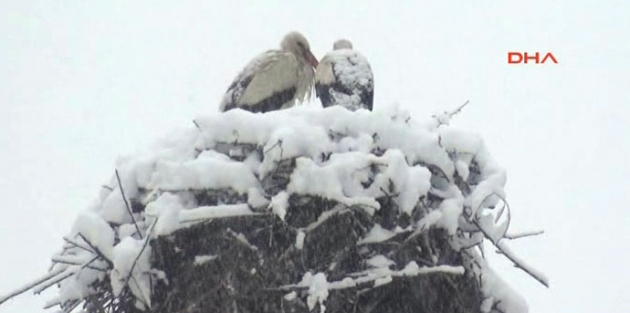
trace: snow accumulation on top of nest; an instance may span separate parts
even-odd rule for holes
[[[54,264],[48,282],[58,282],[60,286],[59,296],[48,304],[52,305],[83,300],[93,292],[92,284],[109,276],[114,295],[119,295],[126,285],[139,302],[140,307],[151,307],[151,277],[160,276],[159,270],[151,269],[149,258],[151,250],[147,243],[151,236],[166,235],[200,220],[240,215],[273,214],[284,220],[289,194],[310,195],[332,200],[347,206],[360,206],[373,211],[380,209],[377,199],[393,185],[397,186],[394,200],[402,212],[411,215],[421,199],[432,193],[444,199],[438,207],[408,229],[386,230],[377,224],[361,242],[385,241],[399,231],[421,232],[431,226],[441,227],[453,236],[465,223],[465,217],[478,217],[479,224],[487,227],[487,237],[498,241],[505,231],[504,225],[494,225],[481,214],[482,209],[492,207],[504,198],[505,171],[494,162],[477,135],[447,125],[448,116],[441,116],[422,123],[410,119],[406,112],[396,108],[386,111],[371,112],[364,110],[352,112],[339,107],[322,108],[297,107],[258,115],[238,109],[196,118],[189,129],[174,133],[140,154],[119,158],[116,165],[118,174],[103,189],[98,199],[78,217],[61,253],[53,257]],[[526,302],[489,269],[481,256],[474,255],[483,274],[482,290],[489,300],[484,302],[483,311],[490,312],[493,307],[505,312],[527,312]],[[197,206],[195,200],[177,193],[188,190],[210,190],[230,189],[246,197],[246,203]],[[276,194],[268,194],[263,182],[282,160],[295,159],[295,167],[285,188]],[[324,301],[326,278],[317,274],[318,301]],[[145,206],[142,212],[132,211],[129,199],[138,199]],[[456,181],[465,181],[470,190],[459,189]],[[258,150],[264,157],[252,157],[252,150]],[[376,174],[369,169],[376,166],[381,170]],[[466,240],[484,240],[475,235]],[[46,282],[35,288],[46,289]],[[471,243],[461,241],[461,247]]]

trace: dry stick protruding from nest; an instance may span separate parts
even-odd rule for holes
[[[527,237],[540,235],[544,233],[544,231],[543,230],[540,230],[536,231],[526,232],[514,234],[507,234],[503,237],[506,239],[510,239],[510,240],[522,238]]]
[[[81,233],[80,232],[76,235],[78,236],[86,242],[90,247],[97,255],[108,263],[109,267],[113,267],[113,263],[112,260],[109,259],[95,246]]]
[[[68,304],[65,308],[60,311],[62,313],[69,313],[73,311],[81,302],[80,300],[70,300]]]
[[[63,237],[63,240],[69,244],[70,244],[73,246],[88,252],[94,253],[96,252],[92,250],[88,247],[83,246],[82,244],[75,240],[67,237]]]
[[[69,265],[80,266],[91,269],[103,272],[107,272],[107,269],[105,269],[90,265],[84,266],[86,264],[80,262],[65,260],[63,258],[53,257],[51,261],[55,264],[64,264]]]
[[[529,269],[526,265],[522,264],[518,258],[514,255],[504,246],[500,244],[501,239],[506,238],[504,233],[502,237],[495,241],[493,237],[486,229],[482,227],[477,218],[477,213],[475,213],[471,220],[474,225],[483,233],[485,237],[491,241],[494,246],[498,249],[498,251],[511,261],[512,261],[515,266],[519,268],[538,281],[546,287],[550,287],[546,278],[542,277],[537,273]],[[484,201],[491,196],[496,196],[502,200],[503,202],[507,204],[507,201],[502,197],[496,193],[492,193],[485,198],[480,204],[475,212],[479,212],[479,210]],[[508,226],[511,219],[509,205],[507,205],[508,217]]]
[[[76,271],[69,271],[60,277],[56,277],[65,272],[68,268],[59,268],[58,270],[52,271],[30,283],[29,283],[5,296],[0,296],[0,304],[1,304],[12,298],[21,294],[29,290],[34,290],[34,293],[38,294],[45,290],[51,286],[56,284],[63,280],[76,274]],[[69,239],[66,241],[88,251],[97,254],[94,258],[81,265],[81,269],[86,268],[92,268],[90,264],[102,257],[111,267],[112,263],[94,246],[81,234],[77,234],[94,250],[92,252]]]
[[[446,113],[449,117],[450,118],[457,114],[461,112],[464,107],[471,101],[467,100],[465,102],[456,109],[450,112],[446,111],[443,113]],[[436,119],[438,121],[438,125],[435,127],[438,127],[445,124],[435,115],[431,116]]]
[[[470,101],[471,100],[466,100],[462,105],[455,110],[448,113],[451,117],[461,112],[461,111]]]
[[[85,246],[74,240],[67,237],[63,237],[63,240],[67,243],[72,246],[91,253],[96,253],[88,247]],[[57,263],[53,262],[49,268],[48,272],[52,271],[52,270]],[[65,254],[65,250],[64,248],[64,252]],[[64,253],[60,254],[63,255],[63,254]]]
[[[140,237],[140,239],[143,239],[143,236],[141,232],[133,215],[133,213],[125,195],[123,186],[122,186],[118,170],[116,168],[115,173],[117,180],[121,193],[121,195],[123,199],[128,212],[133,222],[137,232]]]
[[[49,280],[65,271],[65,269],[57,269],[56,271],[52,271],[41,277],[23,286],[23,287],[19,288],[5,296],[0,296],[0,304],[1,304],[12,298],[32,289],[37,286]]]

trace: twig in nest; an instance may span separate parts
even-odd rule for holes
[[[38,294],[44,291],[50,287],[78,273],[79,271],[80,270],[90,266],[90,264],[99,259],[99,256],[95,256],[95,257],[81,265],[79,269],[71,270],[66,269],[64,274],[63,275],[59,275],[59,277],[55,277],[49,281],[44,284],[44,282],[40,285],[35,288],[34,291],[35,294]]]
[[[91,247],[86,247],[82,244],[74,240],[67,237],[63,237],[63,240],[69,244],[73,246],[88,252],[94,253],[96,252],[89,248]]]
[[[511,234],[507,234],[503,237],[506,239],[510,239],[510,240],[522,238],[531,236],[535,236],[543,234],[545,232],[542,230],[538,230],[540,231],[535,231],[519,233]]]
[[[299,230],[305,231],[303,232],[308,233],[310,232],[318,227],[331,217],[341,213],[349,212],[348,207],[340,203],[334,207],[330,210],[325,211],[320,214],[315,222],[313,222],[305,227],[304,227]]]
[[[132,277],[133,275],[133,271],[140,257],[141,256],[148,245],[150,241],[151,237],[150,235],[159,218],[160,217],[156,217],[156,218],[147,232],[147,237],[144,239],[145,241],[140,251],[134,260],[128,275],[125,280],[123,286],[128,286],[129,281]]]
[[[452,111],[446,111],[442,114],[432,116],[437,122],[437,123],[436,127],[440,127],[442,125],[446,125],[449,123],[449,119],[460,112],[469,102],[469,100],[466,100],[463,104],[456,109]]]
[[[62,264],[80,266],[99,271],[103,272],[107,272],[107,269],[102,268],[90,265],[86,265],[77,261],[74,261],[65,259],[58,257],[53,257],[52,260],[55,264]]]
[[[21,294],[29,290],[42,283],[51,279],[57,275],[65,271],[65,269],[58,269],[49,273],[21,287],[6,295],[0,297],[0,304],[1,304],[12,298]]]
[[[451,117],[461,112],[461,111],[469,102],[469,100],[466,100],[462,105],[455,110],[448,113]]]
[[[133,213],[125,195],[123,186],[122,186],[118,170],[116,168],[115,172],[121,193],[123,199],[128,212],[132,220],[137,232],[140,237],[140,239],[143,239],[143,236],[140,230],[134,217]]]
[[[477,212],[472,218],[472,222],[497,249],[497,250],[507,258],[514,263],[515,266],[519,268],[538,281],[546,287],[550,287],[547,278],[536,270],[530,267],[519,259],[516,255],[514,255],[508,247],[501,242],[501,239],[505,238],[505,234],[497,240],[491,235],[489,231],[484,228],[479,222]],[[502,197],[495,193],[494,193],[486,197],[486,199],[491,196],[494,195],[498,197],[507,204],[508,203]],[[509,205],[507,205],[508,215],[508,224],[510,217],[510,209]],[[477,208],[476,212],[479,211],[479,208]],[[485,198],[480,205],[485,201]]]
[[[65,305],[61,312],[64,313],[69,313],[73,311],[81,302],[80,300],[71,300]]]
[[[238,142],[240,136],[240,132],[239,134],[238,130],[234,129],[232,132],[232,133],[235,137],[233,144],[236,145],[240,142]]]
[[[282,148],[283,140],[281,139],[279,139],[275,144],[270,147],[265,151],[262,153],[265,154],[265,155],[276,147],[280,147],[281,151],[280,155],[280,159],[282,159],[283,150]]]
[[[103,253],[86,238],[82,233],[78,233],[77,236],[78,236],[85,241],[84,242],[88,244],[90,247],[97,255],[108,263],[109,267],[113,267],[113,265],[112,261],[107,258]]]
[[[141,291],[140,294],[142,297],[142,299],[137,298],[141,303],[147,307],[151,307],[148,304],[147,300],[146,300],[144,295]],[[135,277],[132,276],[131,279],[136,285],[136,287],[138,290],[142,290],[139,283],[138,282]]]

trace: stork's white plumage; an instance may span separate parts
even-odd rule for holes
[[[373,105],[373,99],[374,85],[373,74],[370,66],[366,59],[361,54],[354,50],[350,41],[342,39],[334,43],[333,50],[324,56],[316,69],[315,80],[315,88],[317,97],[321,100],[323,106],[328,107],[334,105],[341,105],[353,111],[360,108],[365,108],[372,111]]]
[[[263,53],[251,61],[246,66],[237,76],[226,92],[220,104],[220,111],[224,112],[235,108],[239,108],[253,112],[265,112],[287,108],[292,106],[298,101],[302,101],[310,96],[314,78],[314,69],[319,63],[310,50],[309,43],[303,35],[297,32],[291,32],[283,38],[280,50],[270,50]]]

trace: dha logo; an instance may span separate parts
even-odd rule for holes
[[[540,59],[541,53],[537,52],[533,55],[529,54],[526,52],[522,53],[518,52],[508,52],[508,64],[518,64],[522,63],[526,64],[530,63],[534,63],[533,60],[537,64],[543,64],[548,61],[552,62],[557,64],[558,62],[551,52],[546,53],[542,59]]]

